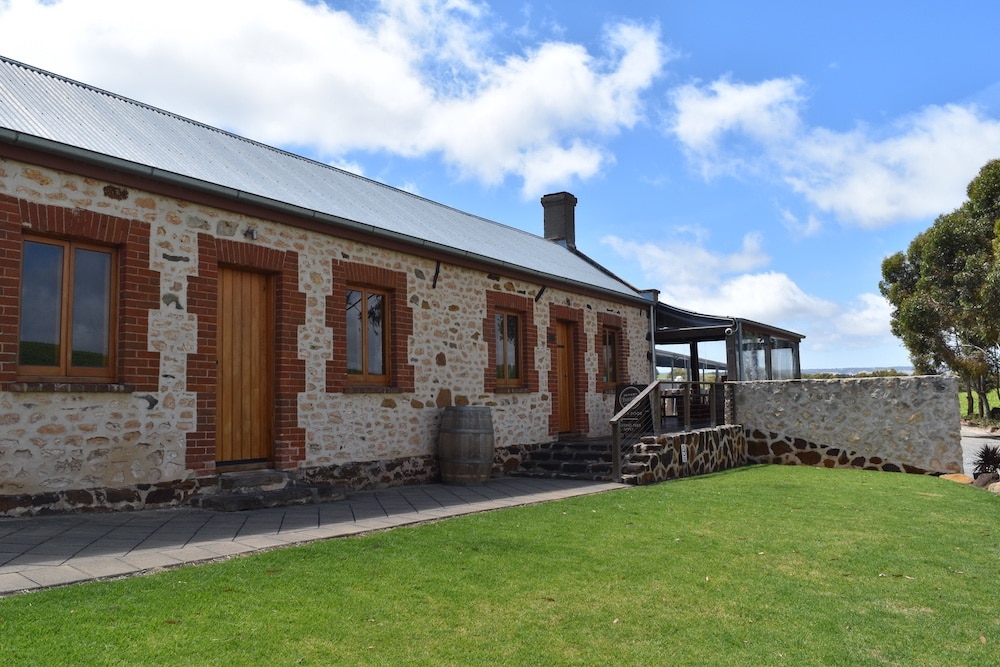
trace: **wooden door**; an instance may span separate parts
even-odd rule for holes
[[[557,387],[556,386],[558,427],[560,433],[567,433],[575,431],[575,399],[574,353],[573,344],[574,323],[565,321],[557,321],[556,339],[557,351],[556,357]]]
[[[217,466],[267,467],[271,462],[273,413],[272,368],[274,306],[272,280],[265,274],[220,266],[218,286],[218,315],[217,434],[216,457]]]

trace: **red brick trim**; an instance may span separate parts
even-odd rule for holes
[[[326,387],[328,392],[338,393],[347,390],[347,348],[339,342],[343,338],[346,325],[344,306],[348,285],[365,286],[387,291],[389,295],[390,322],[389,361],[390,387],[372,387],[373,393],[411,392],[415,390],[415,368],[409,361],[409,341],[413,333],[413,314],[408,302],[407,273],[353,262],[332,260],[333,292],[327,297],[326,324],[332,329],[334,342],[331,360],[327,361],[326,376]],[[365,388],[351,386],[350,393],[364,392]]]
[[[573,323],[573,364],[574,398],[573,431],[581,434],[589,432],[589,416],[586,410],[586,401],[588,381],[585,364],[587,348],[584,332],[584,311],[550,303],[549,320],[547,339],[551,362],[548,377],[549,388],[552,395],[552,409],[549,416],[549,434],[554,435],[559,434],[559,415],[557,414],[559,402],[559,391],[557,361],[557,323],[561,321]]]
[[[14,382],[17,377],[18,328],[20,317],[20,279],[24,233],[93,241],[118,248],[118,273],[119,293],[117,310],[116,371],[118,383],[132,385],[138,391],[154,391],[158,390],[159,353],[148,349],[149,311],[159,307],[160,274],[150,269],[150,227],[148,223],[83,210],[36,203],[0,195],[0,382]],[[82,387],[90,383],[80,380]]]
[[[531,298],[504,292],[486,291],[486,316],[483,321],[484,337],[488,347],[487,365],[484,371],[484,391],[494,393],[531,393],[539,391],[539,374],[535,366],[535,354],[538,344],[538,329],[534,320],[534,304]],[[523,314],[522,346],[521,346],[523,377],[523,385],[519,387],[497,387],[494,361],[496,357],[496,340],[494,319],[498,309],[517,312]]]
[[[305,459],[305,429],[298,426],[298,393],[305,391],[305,361],[298,358],[298,328],[305,323],[306,297],[298,288],[298,254],[200,234],[198,238],[199,254],[198,275],[188,279],[188,310],[198,318],[198,351],[188,355],[187,390],[197,394],[198,417],[196,430],[187,434],[186,466],[200,475],[213,474],[215,469],[217,393],[216,369],[218,312],[218,266],[225,265],[271,273],[275,281],[275,351],[273,376],[274,414],[274,433],[273,462],[276,468],[289,470]]]

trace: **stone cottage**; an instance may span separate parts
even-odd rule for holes
[[[437,429],[444,407],[462,405],[492,407],[498,466],[562,435],[606,436],[617,384],[651,380],[651,329],[657,293],[639,291],[583,255],[574,245],[574,196],[564,192],[542,197],[541,236],[532,235],[7,59],[0,58],[0,514],[104,508],[143,508],[183,503],[226,470],[269,469],[333,480],[353,489],[434,481]]]

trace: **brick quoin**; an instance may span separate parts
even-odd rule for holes
[[[200,476],[215,473],[217,396],[218,266],[225,265],[268,273],[273,277],[275,293],[275,353],[273,373],[274,406],[273,463],[279,469],[293,468],[305,458],[305,429],[298,427],[298,393],[305,391],[305,361],[298,359],[298,328],[305,323],[306,299],[298,290],[298,253],[265,248],[248,243],[218,239],[201,233],[198,237],[199,255],[198,275],[188,279],[188,307],[198,318],[198,351],[188,355],[188,390],[197,393],[198,418],[195,431],[187,434],[186,465]]]

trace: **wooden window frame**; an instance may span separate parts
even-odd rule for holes
[[[619,382],[620,374],[620,360],[621,332],[619,328],[610,326],[601,326],[600,333],[599,363],[600,361],[598,384],[602,386],[614,386]],[[609,338],[611,342],[610,359],[608,352],[608,344]]]
[[[483,387],[485,392],[494,393],[530,393],[539,391],[539,373],[535,366],[535,360],[540,340],[537,326],[535,322],[534,304],[531,298],[518,294],[493,290],[487,290],[485,295],[486,311],[483,321],[482,340],[486,343],[487,355],[484,359],[483,376]],[[516,385],[499,385],[496,375],[496,314],[499,310],[522,315],[519,331],[521,342],[520,360],[521,366],[521,382]]]
[[[495,368],[496,380],[496,388],[520,388],[525,385],[524,358],[525,354],[524,345],[524,335],[525,313],[518,311],[497,308],[494,315],[495,354],[492,362]],[[511,367],[510,360],[506,358],[506,345],[501,340],[500,331],[507,331],[509,327],[508,321],[511,317],[516,318],[516,334],[514,367],[517,371],[515,378],[506,377],[506,372],[501,373],[501,368],[506,370]],[[504,357],[502,365],[497,363],[497,358],[502,353]],[[497,325],[497,321],[502,318],[504,323],[502,327]]]
[[[363,324],[361,328],[361,357],[362,369],[361,373],[352,373],[348,370],[346,380],[347,384],[353,386],[363,386],[386,387],[392,385],[392,359],[391,355],[392,329],[392,294],[389,290],[365,285],[347,284],[345,291],[345,297],[352,292],[359,292],[362,296],[361,301],[366,303],[372,295],[382,296],[382,308],[383,328],[381,340],[381,357],[383,373],[377,374],[369,372],[368,363],[370,348],[368,337],[368,327]],[[345,311],[345,339],[348,319]]]
[[[17,380],[22,381],[62,381],[115,382],[117,374],[118,326],[118,298],[119,254],[117,248],[87,241],[32,235],[24,235],[22,239],[22,259],[24,255],[24,244],[35,243],[63,248],[59,331],[60,357],[58,366],[41,366],[20,364],[20,351],[18,355]],[[101,368],[72,366],[72,335],[73,321],[72,316],[74,285],[73,270],[76,250],[87,250],[109,255],[109,273],[107,287],[107,299],[108,305],[106,334],[108,343],[107,364]],[[23,287],[24,267],[22,266],[22,288],[18,295],[22,319],[27,306],[23,303]],[[18,329],[18,346],[20,350],[21,336],[19,324]]]
[[[620,383],[629,382],[628,375],[629,341],[625,334],[627,324],[625,318],[619,314],[609,313],[598,313],[596,332],[594,336],[594,349],[597,361],[596,390],[605,393],[614,393]],[[604,335],[606,331],[614,332],[616,347],[614,351],[616,376],[614,381],[604,381]]]
[[[410,361],[409,345],[413,335],[413,310],[408,301],[408,275],[404,272],[335,258],[331,263],[333,290],[327,297],[327,326],[334,332],[332,357],[327,363],[326,388],[329,393],[399,393],[415,391],[415,366]],[[386,345],[384,362],[387,376],[385,383],[374,384],[371,377],[366,381],[357,376],[349,377],[347,372],[346,317],[346,294],[348,289],[358,289],[359,286],[387,294],[386,316],[391,328],[383,338]]]

